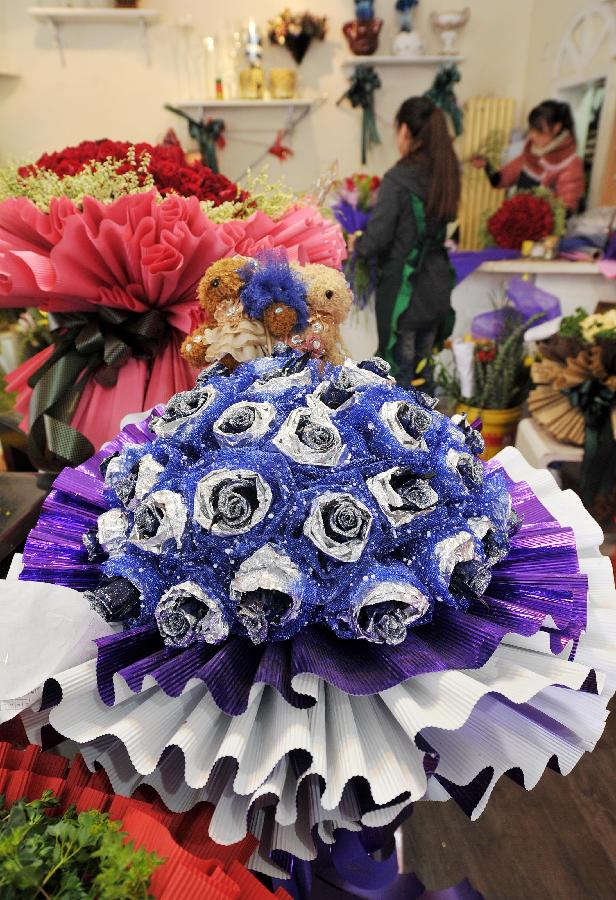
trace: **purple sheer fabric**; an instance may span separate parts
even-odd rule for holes
[[[562,312],[559,298],[539,288],[533,283],[517,276],[511,278],[507,285],[507,295],[511,305],[503,309],[498,309],[477,315],[473,319],[471,325],[471,334],[474,339],[498,340],[504,336],[510,326],[512,312],[520,322],[527,321],[536,316],[541,317],[536,319],[534,325],[560,316]]]
[[[476,251],[454,251],[449,254],[450,260],[456,275],[456,283],[459,284],[470,275],[485,262],[497,261],[511,259],[519,257],[519,252],[515,250],[511,250],[493,247],[489,247]]]

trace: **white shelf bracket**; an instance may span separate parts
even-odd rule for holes
[[[46,20],[51,34],[53,44],[58,51],[61,65],[62,67],[66,67],[66,60],[65,56],[62,31],[61,26],[53,17],[49,16]]]
[[[148,23],[145,18],[139,18],[139,24],[140,38],[144,55],[145,61],[147,67],[151,67],[151,57],[149,41]]]

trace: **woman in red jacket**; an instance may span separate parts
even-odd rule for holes
[[[585,183],[583,163],[577,152],[574,123],[570,107],[567,103],[547,99],[532,110],[528,118],[528,139],[522,153],[498,171],[482,156],[474,156],[471,161],[476,168],[484,168],[492,186],[496,188],[506,188],[514,186],[522,190],[528,190],[540,186],[548,188],[565,203],[569,212],[577,211],[585,189]]]

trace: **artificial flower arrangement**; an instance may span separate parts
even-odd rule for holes
[[[534,387],[529,397],[529,408],[533,417],[559,441],[585,447],[581,475],[581,495],[604,527],[612,526],[616,507],[616,471],[614,463],[616,452],[616,310],[612,308],[590,315],[581,307],[574,315],[564,318],[557,333],[538,343],[539,356],[532,365],[531,374]]]
[[[361,173],[352,175],[341,180],[334,185],[333,201],[331,207],[334,217],[341,226],[346,237],[365,230],[377,201],[380,184],[380,177]],[[354,253],[346,260],[344,271],[351,285],[356,305],[360,310],[366,306],[375,288],[377,274],[375,260],[363,260]]]
[[[323,41],[327,32],[327,18],[316,16],[308,12],[298,13],[293,13],[286,7],[281,13],[269,21],[268,34],[271,43],[276,45],[285,47],[291,54],[297,65],[301,63],[313,40]]]
[[[186,811],[203,800],[217,807],[208,826],[211,839],[226,846],[253,836],[259,843],[250,867],[277,878],[329,865],[326,884],[362,889],[378,864],[364,854],[386,844],[415,801],[457,799],[474,818],[484,809],[496,781],[508,771],[520,774],[529,789],[550,763],[566,773],[601,734],[614,681],[616,597],[606,585],[610,564],[596,551],[603,535],[575,497],[563,499],[550,475],[532,470],[512,448],[483,465],[483,438],[463,415],[448,420],[426,394],[397,387],[385,362],[374,359],[334,366],[282,345],[269,357],[243,362],[232,371],[218,362],[202,372],[196,385],[126,429],[84,465],[61,473],[26,546],[20,581],[13,570],[4,585],[0,637],[0,694],[5,708],[19,709],[30,739],[38,741],[45,725],[78,743],[89,769],[104,768],[119,794],[151,786],[171,810]],[[40,693],[49,678],[54,680],[41,709]],[[383,897],[383,881],[364,896]]]
[[[85,458],[116,432],[123,416],[143,410],[194,384],[194,374],[179,354],[181,343],[200,317],[195,288],[210,263],[238,252],[249,258],[266,248],[283,247],[291,260],[340,266],[347,253],[340,226],[324,216],[309,197],[303,200],[259,184],[254,196],[199,163],[187,164],[180,147],[91,142],[41,157],[39,164],[0,172],[0,305],[6,307],[38,307],[54,314],[53,343],[9,375],[7,389],[18,394],[16,407],[29,434],[29,452],[35,467],[53,471]]]
[[[88,898],[95,900],[141,900],[152,897],[167,900],[206,896],[218,900],[235,900],[242,896],[265,900],[273,895],[245,867],[257,844],[251,836],[233,846],[223,847],[212,842],[206,833],[215,808],[208,804],[200,804],[188,814],[170,814],[159,800],[116,796],[104,772],[90,773],[80,755],[69,764],[69,760],[31,745],[19,750],[6,743],[0,743],[0,892],[3,897],[27,900],[35,896],[47,897]],[[274,894],[282,900],[291,900],[281,888]]]
[[[486,218],[482,231],[484,246],[496,246],[506,249],[521,250],[524,242],[538,242],[553,236],[559,238],[564,235],[566,228],[566,205],[547,188],[537,187],[530,191],[519,191],[505,200],[497,210]]]

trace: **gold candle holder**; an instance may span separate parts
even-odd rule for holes
[[[269,74],[269,90],[272,99],[293,99],[296,95],[296,88],[297,82],[295,70],[288,68],[272,68]]]
[[[240,94],[242,99],[263,99],[263,89],[264,85],[263,70],[259,67],[252,67],[241,70],[239,74]]]

